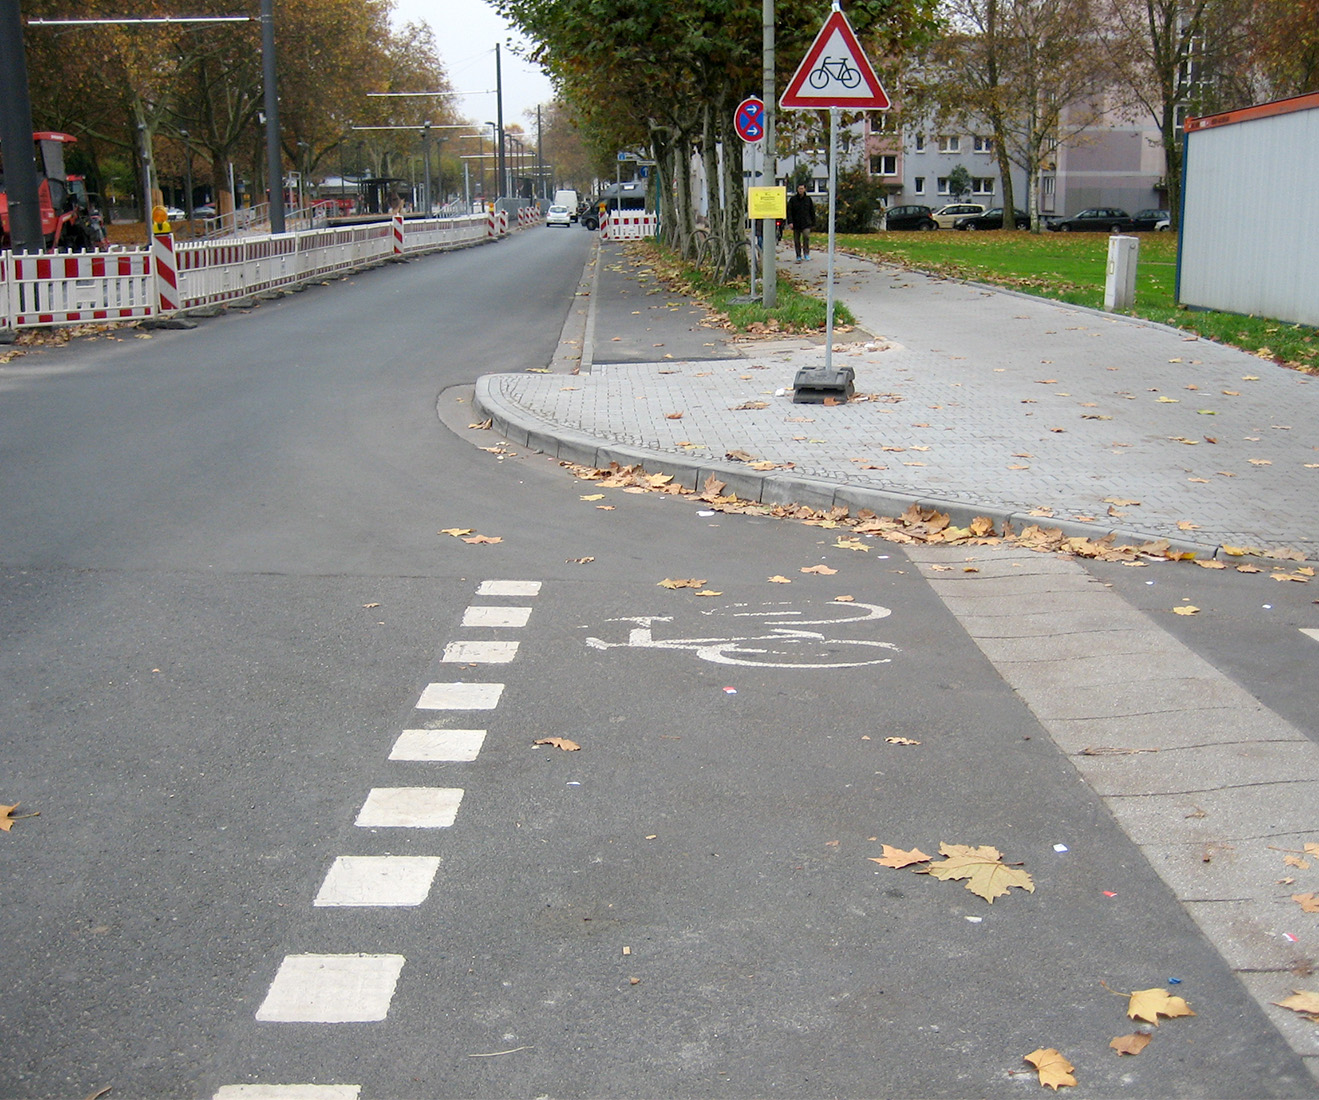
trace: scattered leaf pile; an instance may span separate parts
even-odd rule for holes
[[[727,490],[727,484],[710,475],[698,493],[674,482],[671,475],[647,474],[640,465],[611,464],[607,469],[566,462],[560,463],[576,477],[606,488],[658,491],[670,495],[692,496],[713,510],[733,514],[747,514],[794,520],[828,529],[841,528],[863,535],[872,535],[898,544],[993,545],[1009,543],[1042,553],[1061,552],[1098,560],[1139,563],[1143,560],[1192,560],[1195,554],[1174,552],[1167,540],[1155,540],[1137,545],[1119,545],[1113,532],[1099,539],[1065,536],[1061,529],[1029,525],[1017,533],[1005,522],[999,529],[989,517],[976,517],[965,527],[954,525],[949,514],[913,504],[898,517],[881,516],[865,508],[854,513],[842,506],[822,510],[795,504],[763,504],[740,498]],[[867,549],[863,543],[851,542],[843,548]],[[743,462],[754,457],[739,451],[736,457]]]

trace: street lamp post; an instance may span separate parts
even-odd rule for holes
[[[186,169],[185,173],[186,179],[185,209],[189,227],[189,236],[194,235],[194,228],[193,224],[194,212],[193,183],[192,174],[192,153],[188,130],[180,130],[180,136],[184,139],[186,154]]]

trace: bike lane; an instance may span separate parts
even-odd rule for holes
[[[1024,1054],[1054,1046],[1072,1061],[1086,1095],[1314,1096],[1306,1071],[1109,811],[904,555],[870,539],[865,551],[840,548],[835,533],[747,517],[698,517],[688,503],[609,494],[606,503],[632,532],[582,566],[549,564],[515,664],[496,670],[504,692],[478,758],[462,768],[467,799],[446,843],[441,881],[420,918],[387,1022],[337,1028],[334,1045],[290,1025],[241,1079],[306,1080],[309,1059],[325,1080],[361,1081],[363,1096],[684,1096],[837,1095],[1010,1096],[1036,1084]],[[874,864],[886,845],[937,854],[939,844],[992,845],[1031,876],[1034,893],[1014,889],[991,904],[955,883]],[[1137,1029],[1115,994],[1162,986],[1186,997],[1196,1016],[1164,1021],[1139,1057],[1118,1057],[1108,1042]],[[796,667],[858,649],[884,657],[862,667]],[[681,548],[646,541],[656,519],[687,527]],[[828,625],[844,598],[891,613]],[[260,1048],[238,1031],[232,1056],[239,1067]],[[533,745],[545,737],[571,737],[578,751]],[[473,666],[463,677],[493,679],[496,672]],[[530,576],[529,560],[514,559],[513,573]]]

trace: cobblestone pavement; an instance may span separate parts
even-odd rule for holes
[[[951,512],[959,524],[976,515],[1100,536],[1112,530],[1125,540],[1159,538],[1208,554],[1225,546],[1290,547],[1319,558],[1319,379],[1166,327],[972,284],[943,279],[839,255],[835,289],[866,331],[837,335],[832,362],[855,368],[858,400],[843,405],[793,404],[791,387],[798,367],[824,363],[824,348],[804,341],[741,345],[741,358],[595,364],[588,374],[493,374],[477,384],[477,401],[508,438],[566,459],[602,465],[640,461],[695,485],[713,472],[740,496],[772,502],[868,507],[892,515],[914,501]],[[599,260],[613,275],[596,282],[593,315],[626,318],[617,300],[631,285],[616,245],[602,245]],[[824,256],[806,265],[789,265],[794,275],[823,287]],[[780,467],[764,473],[724,457],[734,450]],[[608,348],[598,333],[587,347]]]

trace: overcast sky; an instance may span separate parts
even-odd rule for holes
[[[503,124],[520,123],[528,132],[535,131],[534,107],[552,100],[552,85],[536,66],[516,55],[514,47],[526,43],[484,0],[394,0],[394,25],[411,21],[428,23],[434,31],[438,50],[453,89],[460,92],[492,92],[496,87],[494,45],[501,43],[500,63],[503,89]],[[477,123],[496,120],[496,98],[494,94],[481,94],[454,98],[460,115]],[[529,109],[534,113],[529,121],[524,112]]]

